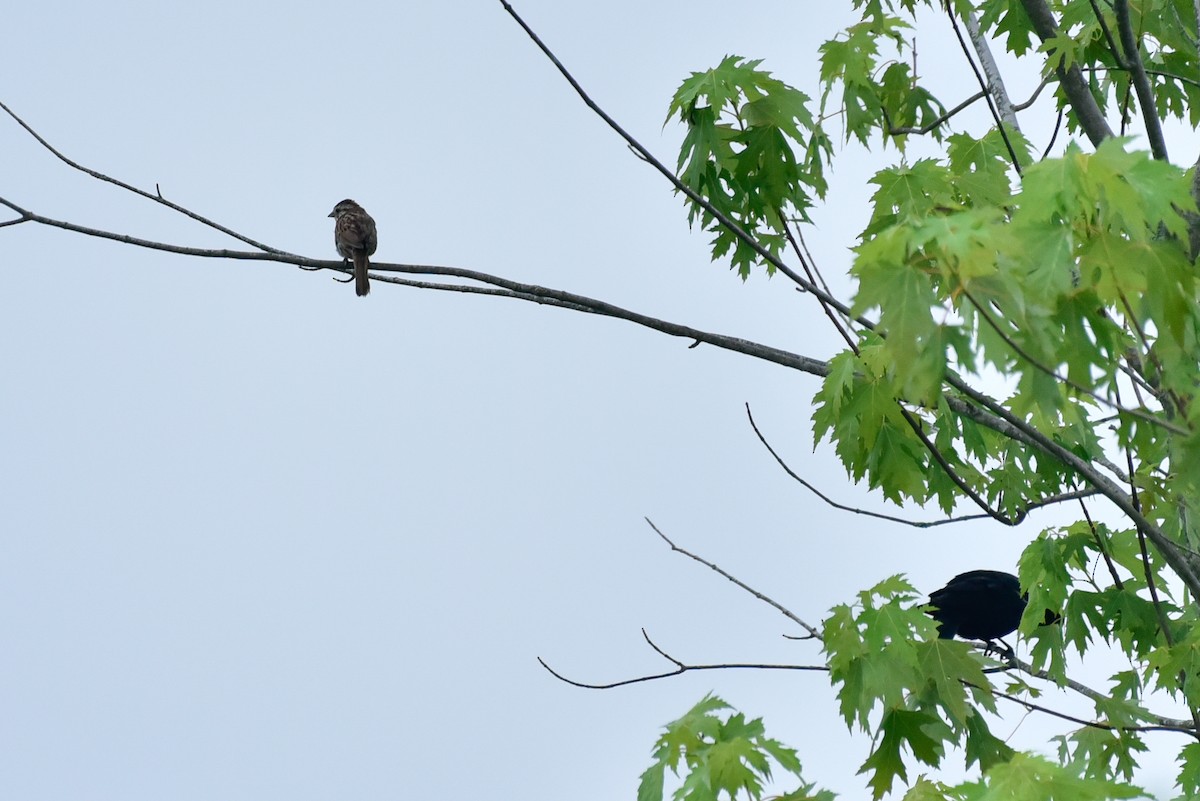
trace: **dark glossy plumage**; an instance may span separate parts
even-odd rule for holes
[[[947,639],[957,636],[974,640],[993,640],[1010,634],[1017,628],[1027,603],[1016,576],[1005,572],[986,570],[976,570],[957,575],[944,587],[931,594],[929,603],[933,608],[929,613],[939,624],[939,637]]]

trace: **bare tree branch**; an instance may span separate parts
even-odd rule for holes
[[[1173,725],[1159,724],[1126,726],[1109,724],[1085,719],[1063,713],[1018,697],[1014,695],[992,688],[991,693],[996,696],[1008,700],[1021,706],[1030,711],[1042,712],[1053,717],[1087,727],[1110,731],[1129,732],[1145,732],[1158,731],[1182,733],[1193,735],[1190,727],[1182,727]],[[976,687],[968,682],[963,682],[969,686]]]
[[[772,362],[818,376],[828,374],[828,363],[823,361],[735,337],[711,333],[634,312],[603,301],[559,290],[514,281],[478,271],[443,266],[394,264],[379,262],[372,265],[374,271],[446,276],[478,282],[501,288],[507,292],[487,292],[432,283],[419,284],[424,288],[503,296],[626,320],[669,335],[683,337]],[[266,253],[185,247],[91,228],[42,216],[0,197],[0,203],[20,215],[22,219],[87,235],[151,249],[198,257],[266,261],[291,264],[309,269],[328,269],[344,273],[346,269],[342,261],[319,260],[282,253]],[[1054,444],[1029,425],[1010,415],[1006,421],[955,398],[949,398],[952,408],[963,414],[968,408],[972,419],[1001,433],[1022,434],[1018,439],[1043,449]],[[994,412],[1007,413],[1001,405],[972,389],[959,379],[949,375],[947,380],[974,400]],[[1086,479],[1091,470],[1085,469],[1082,473]]]
[[[1155,715],[1141,709],[1138,713],[1140,717],[1159,728],[1193,733],[1193,725],[1191,721]],[[1062,683],[1067,687],[1077,693],[1097,703],[1112,701],[1110,696],[1067,677]],[[1059,680],[1047,671],[1033,668],[1032,664],[1018,659],[1013,659],[1015,666],[1022,672],[1035,677],[1058,685]]]
[[[715,564],[678,546],[659,530],[647,516],[646,521],[655,532],[672,550],[708,567],[750,594],[778,610],[786,617],[807,631],[812,638],[822,639],[820,631],[797,616],[785,607],[762,593],[754,589]]]
[[[1045,88],[1050,82],[1049,78],[1043,78],[1035,89],[1030,98],[1014,107],[1016,111],[1022,111],[1032,106]]]
[[[277,254],[286,254],[286,252],[256,241],[196,213],[184,207],[167,200],[163,197],[157,186],[155,195],[75,162],[59,151],[6,105],[0,101],[0,108],[15,121],[39,143],[58,159],[73,168],[101,181],[112,184],[142,197],[163,205],[181,214],[262,251]]]
[[[797,665],[742,663],[727,663],[700,665],[691,665],[683,663],[667,653],[651,640],[643,627],[642,635],[651,648],[661,656],[675,665],[676,669],[664,673],[645,675],[634,678],[601,684],[580,682],[569,678],[550,667],[544,659],[537,657],[538,662],[553,676],[563,682],[576,687],[587,689],[610,689],[677,676],[687,672],[714,670],[733,670],[742,669],[828,672],[828,667],[823,665]]]
[[[516,298],[629,321],[657,331],[702,342],[818,375],[827,375],[828,366],[826,362],[740,338],[703,331],[639,313],[603,301],[572,293],[511,280],[478,271],[452,267],[371,262],[372,271],[444,276],[474,281],[498,287],[508,292],[476,292]],[[90,236],[154,250],[198,257],[276,262],[312,269],[327,269],[344,273],[348,271],[342,261],[321,260],[277,252],[267,253],[186,247],[96,229],[42,216],[1,197],[0,203],[21,215],[23,221],[34,222]],[[478,289],[429,284],[419,284],[424,288],[474,292]],[[400,280],[373,276],[378,280],[404,283]]]

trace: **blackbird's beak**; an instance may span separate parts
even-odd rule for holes
[[[330,218],[335,218],[336,216],[336,210],[327,215]]]

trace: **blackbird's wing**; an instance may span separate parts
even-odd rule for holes
[[[1019,581],[1015,576],[998,571],[979,570],[958,574],[943,587],[930,595],[930,605],[936,608],[929,613],[939,622],[939,638],[949,639],[957,635],[970,639],[989,639],[1007,634],[1014,630],[1024,607],[1024,600],[1021,596]]]
[[[956,575],[943,590],[977,591],[986,592],[1010,591],[1019,593],[1020,587],[1018,577],[1002,571],[982,570],[975,570]]]
[[[929,612],[930,616],[939,623],[938,629],[939,639],[952,639],[957,633],[960,615],[954,602],[953,580],[950,584],[930,594],[929,605],[933,607]]]

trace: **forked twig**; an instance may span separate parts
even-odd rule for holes
[[[676,669],[667,672],[642,676],[601,684],[581,682],[567,677],[550,667],[544,659],[537,657],[537,661],[554,677],[573,686],[588,689],[610,689],[677,676],[687,672],[715,670],[726,670],[747,669],[827,672],[828,668],[823,665],[794,665],[751,663],[731,663],[696,665],[686,664],[672,656],[653,642],[643,627],[641,631],[644,639],[656,653],[675,665]]]
[[[803,620],[779,603],[762,593],[754,589],[714,563],[678,546],[664,534],[647,516],[646,521],[655,532],[672,550],[708,567],[750,594],[778,610],[786,617],[803,628],[815,639],[822,639],[820,631]]]
[[[4,103],[0,101],[0,108],[47,150],[65,164],[96,179],[113,185],[142,197],[163,205],[185,216],[264,252],[285,255],[293,255],[286,252],[254,240],[197,213],[164,198],[157,183],[153,194],[76,162],[65,155],[51,144]],[[14,224],[10,222],[3,224]]]

